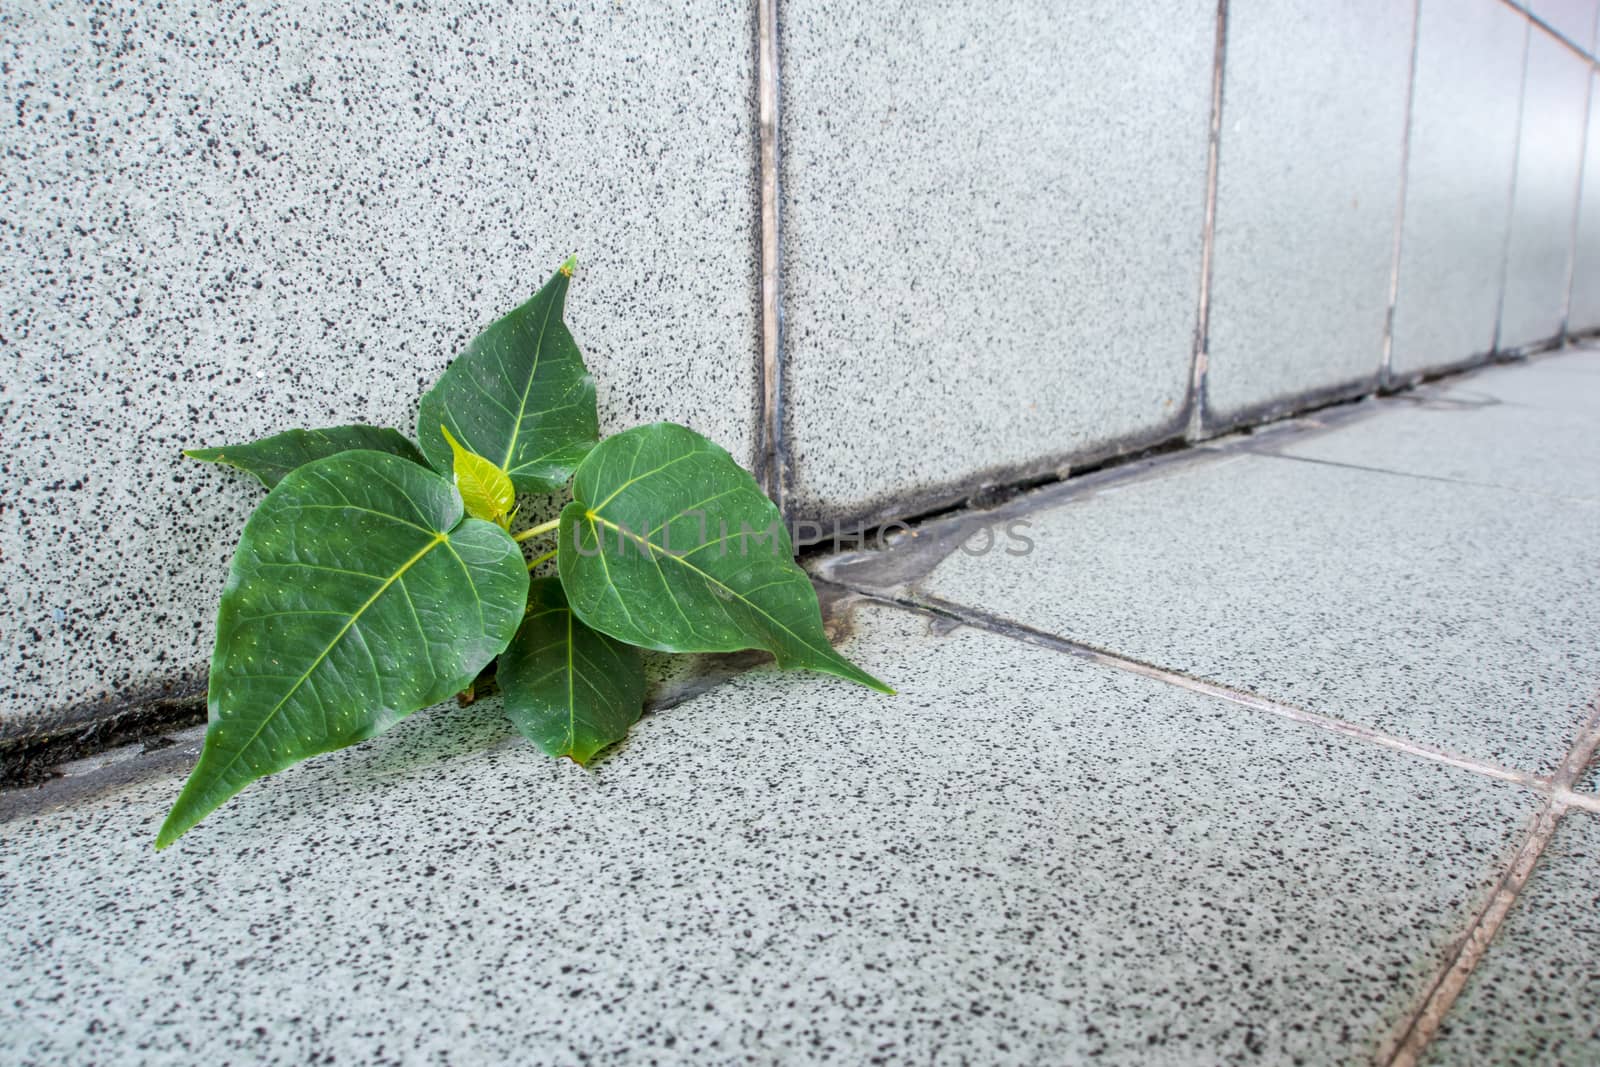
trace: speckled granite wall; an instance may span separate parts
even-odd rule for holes
[[[1589,92],[1591,101],[1586,137],[1572,285],[1568,313],[1568,328],[1574,332],[1586,332],[1600,329],[1600,107],[1593,103],[1600,95],[1600,75],[1591,72]]]
[[[1414,12],[1410,5],[1387,0],[1235,0],[1230,4],[1215,226],[1205,400],[1210,417],[1221,425],[1291,408],[1309,392],[1370,389],[1380,372],[1401,181]]]
[[[1104,0],[1066,5],[1044,0],[1013,0],[979,5],[908,0],[788,0],[781,5],[784,89],[785,412],[792,510],[881,517],[907,499],[944,503],[975,476],[998,481],[1052,470],[1067,456],[1178,434],[1185,425],[1205,221],[1207,145],[1215,32],[1215,0],[1153,5]]]
[[[1577,201],[1578,136],[1570,90],[1559,122],[1524,115],[1529,13],[1501,0],[1422,0],[1415,24],[1401,7],[1232,3],[1220,31],[1215,0],[1168,6],[999,0],[975,15],[971,4],[788,0],[776,5],[781,290],[761,290],[757,4],[774,1],[370,6],[298,2],[268,6],[12,4],[0,11],[0,77],[7,103],[0,184],[0,344],[12,369],[0,384],[0,741],[202,678],[225,561],[256,492],[244,479],[181,461],[179,448],[352,419],[410,427],[419,391],[478,327],[525,296],[566,253],[581,257],[569,318],[596,372],[607,426],[668,417],[706,431],[752,467],[775,466],[793,518],[901,517],[963,498],[987,483],[1041,474],[1314,403],[1328,391],[1486,358],[1506,313],[1536,306],[1540,337],[1562,330],[1569,302],[1552,263],[1579,263],[1572,326],[1594,325],[1591,264],[1543,207]],[[1592,68],[1594,0],[1536,5],[1544,69]],[[1519,143],[1568,162],[1512,189]],[[764,366],[762,300],[785,324]],[[1293,59],[1334,43],[1320,65]]]
[[[215,606],[235,537],[260,492],[243,478],[181,459],[181,447],[243,440],[283,428],[360,420],[411,428],[419,392],[478,328],[531,293],[569,252],[581,258],[568,317],[598,378],[603,421],[613,427],[667,417],[698,427],[750,462],[755,455],[758,367],[754,10],[724,3],[503,5],[293,3],[111,7],[24,2],[0,8],[0,70],[7,110],[0,184],[0,345],[4,345],[0,629],[0,732],[48,721],[56,709],[199,677],[209,654]]]
[[[1503,350],[1539,343],[1560,335],[1568,308],[1568,282],[1573,260],[1573,228],[1577,210],[1591,64],[1556,37],[1537,26],[1530,32],[1523,89],[1523,103],[1498,345]]]

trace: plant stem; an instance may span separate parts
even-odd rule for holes
[[[552,550],[534,559],[528,563],[527,567],[530,572],[543,563],[555,557],[558,550],[552,548]]]
[[[514,535],[514,539],[519,543],[537,536],[555,531],[559,528],[560,520],[558,517],[545,523],[539,524]]]

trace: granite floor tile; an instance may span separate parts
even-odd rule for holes
[[[1545,362],[1563,371],[1575,373],[1600,374],[1600,342],[1579,340],[1570,343],[1564,348],[1557,351],[1534,356],[1528,361],[1532,363]]]
[[[1561,821],[1529,880],[1442,1025],[1423,1062],[1434,1065],[1523,1064],[1571,1065],[1600,1063],[1600,815],[1572,811]]]
[[[1561,357],[1530,365],[1488,368],[1449,388],[1429,388],[1374,403],[1384,414],[1334,432],[1284,435],[1263,440],[1263,446],[1282,455],[1469,482],[1600,503],[1600,375],[1574,380],[1574,372],[1563,368]],[[1581,397],[1585,392],[1591,398],[1586,410],[1551,410],[1501,401],[1499,394],[1521,388],[1543,388]]]
[[[1501,873],[1537,798],[1508,783],[1339,737],[987,632],[932,633],[924,616],[882,608],[861,612],[843,651],[901,688],[888,699],[824,678],[759,670],[642,722],[632,739],[591,773],[544,759],[508,733],[491,704],[415,717],[368,745],[304,764],[252,788],[161,855],[149,843],[179,781],[167,775],[1,825],[0,1050],[11,1061],[208,1060],[333,1061],[864,1062],[1323,1062],[1366,1054],[1394,1028]]]
[[[1496,404],[1565,415],[1576,415],[1588,420],[1600,420],[1600,410],[1595,402],[1600,379],[1600,350],[1568,349],[1559,352],[1458,379],[1440,381],[1433,386],[1446,401],[1477,405]],[[1538,373],[1516,373],[1522,367],[1538,367]]]
[[[1564,757],[1579,721],[1600,688],[1600,601],[1592,594],[1600,575],[1595,531],[1600,528],[1600,504],[1275,457],[1227,453],[1122,484],[1029,516],[1030,555],[950,553],[915,589],[914,593],[964,605],[1077,641],[1467,756],[1536,772],[1550,771]],[[1340,432],[1359,435],[1361,423]]]

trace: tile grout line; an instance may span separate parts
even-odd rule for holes
[[[1133,673],[1353,739],[1520,785],[1544,795],[1507,869],[1483,907],[1473,916],[1456,948],[1431,981],[1417,1009],[1398,1025],[1375,1059],[1386,1067],[1415,1067],[1525,887],[1562,818],[1572,806],[1600,813],[1600,798],[1572,790],[1600,747],[1600,698],[1595,699],[1591,711],[1558,769],[1549,779],[1449,753],[1328,716],[1185,675],[936,598],[921,600],[844,586],[865,599],[940,618],[1080,658],[1113,669]]]
[[[765,490],[783,514],[788,474],[783,429],[783,411],[780,282],[779,129],[779,78],[777,40],[777,0],[757,0],[757,36],[761,284],[761,356],[762,370],[760,459]]]
[[[1534,11],[1515,0],[1500,0],[1503,4],[1524,17],[1531,24],[1537,26],[1581,58],[1592,67],[1597,66],[1597,57],[1581,46],[1571,40],[1567,35]]]
[[[1250,428],[1257,441],[1270,441],[1269,435],[1319,433],[1378,414],[1385,409],[1381,405],[1419,396],[1425,385],[1467,381],[1502,364],[1481,362],[1461,365],[1400,385],[1386,397],[1356,401],[1336,400],[1315,408],[1293,410]],[[1015,493],[1019,502],[1041,493],[1066,491],[1081,492],[1099,484],[1117,484],[1128,477],[1167,476],[1168,464],[1197,461],[1205,454],[1223,451],[1219,443],[1236,434],[1203,444],[1187,444],[1167,450],[1121,455],[1103,464],[1071,471],[1067,475],[1039,484],[1004,483],[999,487]],[[125,722],[168,699],[137,695],[111,707],[110,717],[90,718],[74,724],[74,730],[80,728],[101,732]],[[1600,327],[1569,342],[1564,348],[1530,358],[1533,363],[1562,359],[1569,353],[1600,353]],[[927,529],[949,520],[948,513],[970,505],[959,505],[935,515],[900,513],[913,529]],[[1578,793],[1572,803],[1600,813],[1600,794]],[[128,735],[131,741],[162,736],[166,729],[136,729]],[[180,685],[182,695],[203,691],[203,680],[195,690],[181,679],[168,679],[166,686]],[[103,751],[107,746],[94,743],[71,759]],[[63,761],[59,756],[49,756],[37,764],[44,768]],[[0,779],[0,793],[16,788],[16,782]],[[0,748],[11,739],[0,730]],[[844,586],[849,583],[825,576],[833,584]],[[1518,365],[1527,365],[1531,360],[1524,357]],[[1063,501],[1074,497],[1062,495],[1055,499]],[[868,527],[868,536],[880,527]],[[965,491],[970,494],[977,487],[969,486]]]
[[[863,526],[867,535],[897,525],[920,529],[994,509],[994,505],[975,505],[972,498],[981,488],[993,497],[1012,502],[1095,482],[1138,475],[1152,467],[1237,448],[1241,452],[1251,451],[1239,443],[1248,438],[1260,449],[1281,436],[1324,433],[1338,426],[1388,412],[1391,405],[1428,400],[1433,389],[1450,387],[1451,383],[1468,383],[1479,374],[1503,368],[1514,361],[1492,360],[1455,364],[1443,370],[1415,376],[1378,395],[1333,398],[1314,407],[1287,410],[1247,427],[1234,427],[1203,442],[1175,441],[1141,451],[1128,451],[1045,478],[965,485],[955,503],[922,513],[901,509],[891,520],[889,512],[877,512],[870,521],[858,518],[839,520],[841,527],[853,524]],[[1518,358],[1515,362],[1519,367],[1565,357],[1569,353],[1600,352],[1600,328],[1596,329],[1593,344],[1577,338],[1563,347]],[[802,547],[818,555],[823,538]],[[1519,410],[1541,410],[1527,405],[1502,402]]]
[[[1396,1033],[1379,1053],[1375,1061],[1385,1067],[1414,1067],[1435,1036],[1444,1017],[1457,998],[1527,882],[1556,828],[1561,802],[1547,798],[1535,814],[1507,870],[1480,911],[1472,919],[1464,936],[1431,982],[1420,1006],[1396,1028]]]
[[[1406,200],[1409,182],[1410,150],[1414,110],[1417,64],[1420,36],[1421,0],[1413,0],[1412,35],[1408,71],[1407,92],[1402,135],[1399,182],[1392,248],[1387,310],[1380,359],[1378,381],[1381,388],[1388,388],[1392,383],[1392,366],[1393,334],[1400,274],[1400,265]]]
[[[1378,1056],[1385,1067],[1415,1067],[1433,1039],[1522,892],[1567,810],[1577,796],[1571,789],[1591,761],[1600,742],[1600,698],[1596,699],[1585,723],[1581,726],[1565,759],[1551,781],[1552,794],[1536,814],[1511,865],[1482,910],[1475,916],[1452,958],[1440,969],[1418,1008],[1402,1026],[1396,1028],[1392,1054]]]
[[[1596,697],[1592,704],[1590,716],[1579,730],[1566,759],[1554,778],[1559,787],[1568,789],[1579,780],[1600,747],[1600,697]]]
[[[1568,809],[1577,808],[1600,816],[1600,794],[1577,791],[1569,788],[1552,788],[1552,796],[1557,800],[1566,805]]]
[[[1489,352],[1491,356],[1501,350],[1501,344],[1506,291],[1509,281],[1509,260],[1515,221],[1515,208],[1518,179],[1522,168],[1521,137],[1527,101],[1527,90],[1533,25],[1531,18],[1524,22],[1524,38],[1521,77],[1519,85],[1518,113],[1514,136],[1513,169],[1506,202],[1505,231],[1503,238],[1494,329]]]
[[[1572,217],[1568,249],[1565,294],[1559,337],[1564,341],[1568,334],[1572,298],[1575,285],[1584,186],[1587,166],[1591,117],[1594,101],[1595,68],[1591,65],[1586,78],[1585,104],[1583,114],[1583,126],[1580,138],[1579,166],[1572,207]]]
[[[1191,441],[1202,439],[1205,429],[1204,414],[1209,358],[1209,332],[1210,292],[1212,280],[1220,147],[1220,134],[1225,64],[1228,0],[1218,0],[1214,37],[1213,64],[1208,138],[1205,206],[1203,224],[1199,287],[1195,330],[1192,347],[1189,424],[1184,436]]]
[[[1486,761],[1459,755],[1276,700],[1174,671],[938,598],[913,598],[840,583],[841,588],[873,601],[934,616],[1069,655],[1113,669],[1161,681],[1180,688],[1349,738],[1476,774],[1519,785],[1564,805],[1573,804],[1600,812],[1600,796],[1592,800],[1556,783],[1558,776],[1547,778]]]
[[[1600,813],[1600,795],[1580,792],[1574,789],[1600,749],[1600,696],[1592,702],[1590,716],[1579,729],[1565,761],[1552,778],[1553,797],[1566,808],[1577,807]]]

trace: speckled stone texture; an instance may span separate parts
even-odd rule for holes
[[[1600,361],[1595,355],[1562,353],[1536,358],[1532,365],[1490,367],[1466,377],[1379,402],[1386,414],[1340,432],[1284,436],[1280,445],[1263,444],[1287,455],[1427,477],[1449,479],[1600,504],[1600,377],[1585,379],[1585,365],[1600,374]],[[1589,398],[1578,410],[1552,410],[1515,402],[1536,386]]]
[[[1530,879],[1441,1028],[1424,1062],[1435,1065],[1523,1064],[1591,1064],[1600,1062],[1600,891],[1600,816],[1574,811],[1563,818]]]
[[[1293,405],[1307,394],[1375,380],[1381,367],[1400,189],[1412,42],[1413,7],[1384,0],[1331,4],[1316,0],[1230,2],[1212,272],[1206,399],[1208,423],[1229,423]]]
[[[1588,122],[1575,247],[1572,286],[1568,311],[1568,331],[1575,333],[1600,330],[1600,104],[1596,103],[1600,88],[1600,75],[1590,75],[1591,103]]]
[[[1586,116],[1585,112],[1591,73],[1590,63],[1538,26],[1533,27],[1529,41],[1517,167],[1498,348],[1514,349],[1560,336],[1565,321]]]
[[[1068,5],[1032,0],[982,4],[789,0],[780,6],[783,83],[784,339],[785,432],[792,465],[788,511],[803,517],[864,516],[898,501],[898,515],[979,479],[1052,469],[1066,457],[1099,453],[1181,431],[1190,376],[1199,287],[1216,4],[1203,0],[1156,6],[1103,0]]]
[[[1026,556],[952,554],[918,587],[920,591],[1074,640],[1457,753],[1530,771],[1550,772],[1561,762],[1600,684],[1600,604],[1592,594],[1600,575],[1594,532],[1600,525],[1600,504],[1263,455],[1237,454],[1136,481],[1030,516],[1035,550]]]
[[[1600,350],[1578,347],[1533,357],[1526,363],[1513,363],[1505,373],[1491,372],[1458,379],[1446,379],[1437,383],[1438,393],[1448,400],[1468,404],[1481,404],[1492,402],[1549,413],[1557,416],[1576,415],[1589,419],[1600,417],[1596,407],[1596,389],[1600,387]],[[1521,367],[1537,367],[1537,373],[1511,373]],[[1564,421],[1559,417],[1551,421],[1559,425]]]
[[[0,336],[13,361],[0,386],[7,456],[1,468],[0,731],[43,724],[50,709],[200,673],[210,650],[213,613],[235,537],[260,492],[246,478],[181,460],[180,447],[228,443],[291,427],[364,420],[410,428],[418,395],[475,331],[531,293],[569,252],[580,257],[568,318],[597,378],[606,428],[669,417],[706,432],[748,463],[754,456],[757,373],[753,7],[699,2],[667,9],[602,2],[460,10],[457,5],[332,5],[299,1],[276,5],[125,6],[112,11],[69,3],[8,5],[0,15],[0,70],[10,127],[0,192]]]
[[[1499,0],[1422,0],[1420,7],[1401,248],[1390,366],[1400,376],[1466,363],[1491,349],[1495,336],[1509,221],[1509,206],[1516,156],[1520,92],[1528,20]]]
[[[1594,50],[1597,19],[1600,14],[1600,0],[1531,0],[1530,10],[1575,46],[1592,54]]]
[[[842,651],[901,686],[889,699],[825,678],[759,670],[641,724],[631,740],[592,774],[538,757],[485,707],[412,719],[371,744],[303,765],[249,790],[165,854],[148,845],[178,782],[168,776],[0,826],[0,892],[14,917],[0,932],[0,1046],[9,1060],[89,1062],[115,1059],[382,1062],[1082,1062],[1325,1062],[1369,1050],[1391,1030],[1495,882],[1535,799],[1512,785],[1313,730],[1003,637],[964,629],[939,638],[919,615],[873,609]]]

